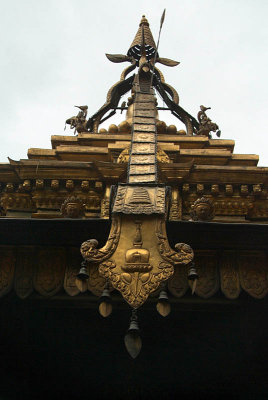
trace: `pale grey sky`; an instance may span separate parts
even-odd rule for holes
[[[113,64],[106,59],[105,52],[126,54],[136,32],[143,13],[148,19],[156,42],[162,10],[166,7],[166,18],[163,27],[159,50],[160,56],[177,60],[182,63],[174,68],[160,66],[167,82],[176,88],[180,96],[180,105],[195,117],[201,104],[212,108],[208,113],[209,117],[220,126],[223,139],[235,139],[235,153],[260,154],[259,166],[268,166],[267,137],[268,133],[266,115],[268,86],[266,77],[268,68],[267,61],[268,28],[267,24],[268,0],[153,0],[128,2],[120,0],[115,1],[63,0],[1,0],[1,95],[0,99],[1,137],[0,162],[6,162],[8,156],[16,160],[27,157],[28,147],[51,148],[50,139],[51,134],[73,135],[73,131],[64,128],[65,119],[76,114],[74,104],[89,104],[89,117],[104,104],[108,89],[118,80],[125,64]],[[171,124],[175,120],[165,112],[164,119]],[[108,121],[106,125],[123,120],[120,116]]]

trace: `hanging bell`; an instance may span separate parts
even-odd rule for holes
[[[187,278],[188,278],[189,283],[192,289],[192,294],[194,294],[196,288],[198,276],[197,271],[196,271],[194,262],[193,261],[190,265]]]
[[[79,273],[77,275],[77,279],[79,279],[83,281],[86,280],[88,280],[89,276],[87,267],[86,266],[86,261],[82,261],[81,263],[81,267]]]
[[[130,321],[130,325],[128,330],[124,338],[125,345],[127,350],[131,357],[135,359],[137,357],[140,352],[142,346],[142,342],[139,333],[140,333],[138,324],[137,311],[136,309],[133,309]]]
[[[170,314],[171,309],[170,305],[168,301],[168,296],[167,292],[165,288],[163,288],[160,292],[158,299],[158,301],[156,307],[157,310],[161,316],[165,317]]]
[[[86,261],[82,261],[81,263],[81,267],[79,273],[77,274],[75,282],[77,287],[80,291],[80,292],[84,292],[87,290],[88,286],[87,281],[89,277],[88,270],[86,266]]]
[[[109,288],[109,281],[107,281],[105,285],[104,289],[101,296],[99,300],[99,311],[100,313],[104,318],[109,316],[112,312],[112,308],[111,299]]]

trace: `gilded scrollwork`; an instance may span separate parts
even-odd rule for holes
[[[97,264],[91,264],[90,263],[89,268],[89,269],[88,290],[98,297],[101,296],[107,282],[107,278],[106,280],[99,272],[99,265]],[[109,289],[111,292],[112,288],[111,285],[109,285]]]
[[[158,273],[148,272],[139,272],[129,273],[125,272],[121,274],[115,271],[116,265],[113,259],[105,262],[100,265],[99,270],[100,274],[109,279],[114,287],[115,289],[119,290],[125,299],[133,308],[137,308],[141,306],[147,299],[150,293],[154,292],[159,286],[161,282],[170,278],[173,273],[174,269],[172,265],[165,262],[160,262],[158,266],[159,271]]]
[[[80,251],[84,259],[90,262],[96,262],[100,263],[110,257],[116,249],[119,240],[120,234],[120,226],[121,222],[119,217],[114,217],[112,223],[111,231],[108,239],[104,247],[97,249],[98,243],[97,239],[90,239],[82,243]]]
[[[158,226],[156,234],[158,241],[158,248],[159,252],[163,259],[175,265],[181,264],[186,265],[192,261],[194,257],[194,253],[191,247],[184,243],[177,243],[175,246],[176,251],[170,248],[167,237],[165,226],[165,222],[162,218],[158,222]]]

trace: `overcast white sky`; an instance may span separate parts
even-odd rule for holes
[[[1,135],[0,162],[6,162],[8,156],[16,160],[27,157],[28,147],[51,148],[50,139],[51,134],[64,134],[73,135],[73,131],[64,128],[65,119],[77,113],[74,105],[89,105],[89,116],[99,109],[105,101],[108,89],[119,80],[120,74],[126,64],[113,64],[106,59],[105,53],[126,53],[136,33],[143,13],[148,19],[156,42],[162,10],[166,7],[166,18],[163,27],[159,50],[160,56],[177,60],[182,63],[174,68],[160,66],[167,82],[176,88],[180,96],[180,105],[195,117],[201,104],[212,108],[208,113],[209,117],[219,125],[224,139],[235,139],[235,153],[260,154],[259,166],[268,166],[268,134],[266,113],[268,93],[267,74],[268,0],[165,0],[130,1],[50,0],[1,0],[1,55],[0,66],[1,92],[0,101]],[[164,117],[167,122],[174,123],[166,111]],[[107,125],[113,122],[118,123],[122,117],[107,121]]]

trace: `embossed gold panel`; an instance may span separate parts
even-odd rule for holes
[[[132,150],[132,154],[138,154],[142,153],[147,154],[154,154],[156,149],[156,148],[155,144],[147,143],[133,143]]]
[[[155,182],[156,178],[156,175],[155,175],[149,174],[151,175],[134,175],[129,177],[129,183],[142,183],[151,182]]]
[[[133,128],[134,126],[134,132],[154,132],[156,131],[155,126],[156,125],[140,124],[134,123]]]
[[[132,307],[137,308],[146,301],[150,293],[157,289],[161,281],[168,279],[173,274],[173,265],[162,259],[157,247],[157,237],[156,232],[157,226],[155,218],[144,217],[140,216],[137,220],[132,216],[123,216],[122,221],[121,234],[117,249],[110,259],[102,263],[99,268],[100,274],[109,279],[114,287],[120,291],[125,299]]]
[[[153,164],[155,161],[155,155],[131,155],[131,164]]]
[[[81,245],[81,252],[83,256],[87,261],[96,263],[100,260],[99,272],[102,276],[110,281],[115,289],[119,290],[125,299],[132,307],[137,308],[143,304],[149,295],[157,290],[161,282],[170,278],[173,273],[174,269],[191,262],[193,258],[193,252],[189,245],[182,243],[176,245],[176,251],[172,250],[169,246],[166,234],[164,216],[122,215],[113,219],[112,226],[112,230],[107,243],[111,242],[117,244],[113,251],[106,252],[105,247],[98,250],[96,247],[96,241],[90,240]],[[117,235],[113,235],[115,222],[122,227]]]
[[[137,186],[119,186],[113,209],[113,212],[120,212],[128,214],[132,213],[135,214],[145,214],[158,213],[165,214],[165,187],[149,187],[145,186],[141,187]]]
[[[153,143],[155,142],[155,138],[154,134],[150,133],[136,132],[133,135],[133,141],[136,142],[144,142]]]
[[[131,165],[129,172],[131,175],[136,174],[151,174],[156,172],[156,167],[153,163],[153,165]]]

